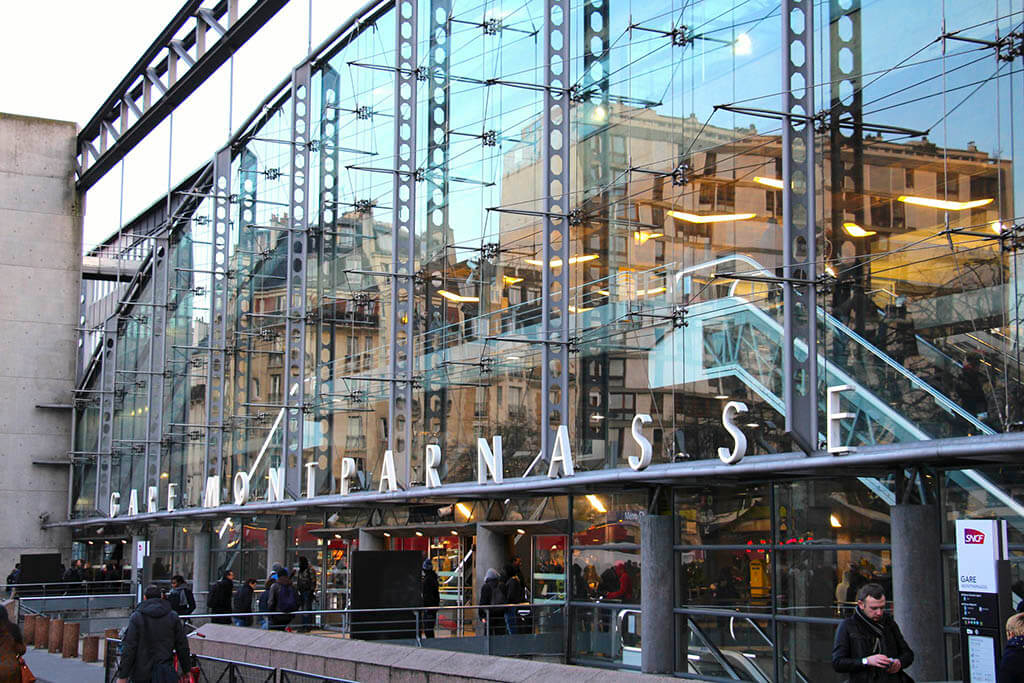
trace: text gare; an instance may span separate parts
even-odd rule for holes
[[[716,454],[726,464],[736,464],[745,457],[747,446],[746,436],[735,421],[738,415],[749,411],[743,402],[731,401],[723,407],[722,426],[733,439],[732,448],[720,447]],[[501,436],[495,435],[490,445],[483,437],[477,440],[478,484],[486,484],[489,478],[495,483],[503,483],[503,457]],[[571,476],[575,474],[568,429],[562,424],[557,430],[548,470],[548,477]],[[651,463],[653,452],[652,444],[643,433],[643,426],[652,422],[650,415],[637,413],[632,420],[631,437],[639,449],[639,454],[627,457],[628,466],[635,471],[646,469]],[[836,453],[852,450],[838,445],[838,423],[840,419],[853,418],[853,414],[839,412],[838,393],[853,389],[849,386],[829,387],[827,443],[829,452]],[[443,460],[439,445],[431,444],[425,447],[424,470],[424,487],[430,489],[442,486],[438,470]],[[393,452],[387,449],[382,460],[378,492],[398,492],[399,486]],[[268,468],[268,485],[266,497],[267,502],[283,502],[285,493],[284,467]],[[232,482],[233,503],[242,506],[249,501],[251,474],[243,471],[236,473]],[[356,459],[345,456],[341,464],[339,494],[349,495],[357,471]],[[207,508],[221,506],[220,477],[215,475],[207,478],[201,506]],[[306,498],[316,498],[316,462],[306,463]],[[158,512],[158,487],[152,486],[147,489],[146,513]],[[171,483],[167,490],[167,512],[174,511],[177,501],[177,484]],[[120,493],[114,491],[110,498],[110,517],[120,514]],[[129,516],[138,514],[138,492],[132,489],[127,512]]]

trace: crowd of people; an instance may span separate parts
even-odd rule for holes
[[[258,622],[261,628],[291,630],[296,612],[307,612],[312,610],[316,599],[317,573],[305,557],[299,557],[297,568],[291,570],[278,563],[274,564],[271,572],[260,587],[260,580],[251,577],[235,586],[235,572],[229,569],[223,572],[220,579],[210,587],[207,602],[207,608],[210,614],[219,615],[212,618],[212,622],[248,627]],[[187,588],[175,595],[173,591],[168,597],[177,614],[189,614],[194,608],[194,599],[189,592],[187,598],[191,606],[185,600]],[[308,629],[313,623],[312,615],[303,613],[298,627]],[[172,578],[172,586],[184,585],[184,579],[179,575]]]

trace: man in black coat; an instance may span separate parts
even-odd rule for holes
[[[438,574],[434,571],[431,559],[427,558],[423,561],[421,581],[422,601],[424,607],[436,607],[440,605],[439,584]],[[422,614],[422,630],[427,638],[434,638],[437,610],[424,610]]]
[[[233,598],[233,611],[237,614],[251,613],[253,609],[254,590],[257,582],[256,578],[250,578],[245,583],[240,585]],[[236,616],[232,618],[234,626],[248,627],[252,625],[253,621],[252,616]]]
[[[222,579],[212,586],[209,594],[207,606],[210,613],[230,615],[232,608],[232,598],[234,591],[234,571],[228,570],[222,574]],[[230,616],[223,617],[215,617],[210,620],[214,623],[230,624],[231,620]]]
[[[174,672],[172,656],[176,653],[182,670],[187,670],[190,663],[190,652],[183,625],[169,603],[161,597],[161,589],[153,584],[146,588],[144,595],[145,599],[131,615],[122,643],[122,652],[117,674],[118,683],[178,680]]]
[[[914,653],[904,639],[895,621],[884,612],[886,600],[883,588],[879,584],[869,583],[862,586],[857,593],[857,607],[854,614],[844,620],[836,630],[832,656],[833,667],[836,672],[849,674],[849,683],[904,683],[914,681],[904,670],[914,662]]]

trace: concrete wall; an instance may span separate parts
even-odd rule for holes
[[[401,681],[405,683],[473,683],[481,681],[556,683],[651,683],[677,680],[670,677],[551,663],[529,660],[389,644],[384,642],[352,640],[347,638],[314,636],[213,624],[209,624],[197,629],[201,636],[189,638],[190,647],[197,654],[318,675],[357,680],[361,683],[377,683]]]
[[[21,553],[71,551],[69,531],[41,528],[40,514],[52,520],[66,519],[69,467],[33,464],[33,461],[66,461],[71,448],[69,410],[36,407],[41,404],[70,404],[74,387],[82,239],[82,207],[74,186],[73,166],[77,128],[75,124],[0,113],[0,289],[0,455],[0,516],[8,521],[0,538],[0,570],[5,577]]]

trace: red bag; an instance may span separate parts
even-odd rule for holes
[[[21,679],[21,683],[35,683],[37,679],[31,671],[24,660],[20,655],[18,659],[20,667]]]

